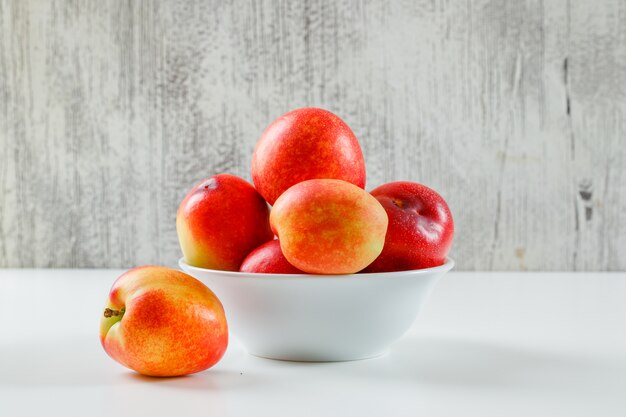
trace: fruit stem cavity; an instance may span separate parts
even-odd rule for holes
[[[125,310],[123,307],[121,310],[116,310],[108,308],[105,308],[104,312],[104,316],[105,318],[109,318],[115,316],[122,316]]]

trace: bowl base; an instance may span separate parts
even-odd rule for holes
[[[380,352],[360,355],[352,355],[348,356],[340,355],[317,355],[313,356],[309,355],[285,354],[276,354],[262,353],[247,351],[250,355],[265,359],[276,360],[290,362],[307,362],[311,363],[320,362],[343,362],[364,360],[377,358],[388,354],[389,350],[387,349]]]

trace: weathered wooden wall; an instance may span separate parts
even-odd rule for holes
[[[270,121],[292,107],[322,106],[338,113],[352,127],[363,146],[368,166],[368,188],[396,179],[420,181],[435,188],[447,198],[455,216],[457,232],[453,254],[461,270],[626,270],[626,3],[622,0],[578,1],[559,0],[493,1],[286,1],[120,1],[0,0],[0,267],[125,267],[149,263],[172,265],[179,256],[174,219],[178,202],[195,181],[221,171],[249,177],[250,154],[261,131]]]

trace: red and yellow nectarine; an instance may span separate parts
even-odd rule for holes
[[[242,261],[251,251],[263,243],[272,240],[274,236],[269,226],[269,209],[267,204],[251,184],[240,178],[229,174],[219,174],[202,181],[194,187],[180,204],[177,215],[176,224],[180,245],[186,261],[189,265],[211,269],[238,271]]]
[[[319,274],[348,274],[356,272],[366,267],[382,252],[388,220],[384,209],[377,200],[364,190],[348,182],[334,179],[315,179],[301,182],[291,187],[277,199],[270,215],[270,223],[279,240],[282,251],[289,263],[305,272]]]
[[[119,363],[144,375],[157,376],[174,376],[195,373],[211,367],[221,359],[228,345],[228,330],[223,307],[213,292],[198,280],[182,272],[162,267],[148,266],[130,270],[118,278],[111,289],[100,324],[100,340],[106,352]]]
[[[301,108],[289,112],[279,117],[268,126],[258,141],[252,157],[252,179],[259,193],[272,205],[283,192],[293,185],[305,180],[326,178],[344,180],[364,189],[366,179],[364,158],[359,143],[349,126],[336,115],[326,110],[315,108]]]

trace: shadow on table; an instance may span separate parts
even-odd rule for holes
[[[71,345],[60,340],[17,346],[0,347],[0,386],[50,387],[55,386],[116,386],[140,383],[185,390],[212,391],[235,391],[266,384],[269,374],[273,383],[287,386],[301,380],[302,376],[323,381],[327,378],[356,378],[376,384],[395,382],[475,388],[508,387],[535,390],[548,388],[557,392],[575,392],[596,391],[604,388],[626,390],[625,365],[605,359],[542,350],[481,340],[458,338],[406,337],[395,344],[387,355],[374,359],[350,362],[318,363],[288,362],[257,358],[237,350],[229,351],[224,359],[230,366],[223,369],[218,366],[208,371],[184,377],[170,378],[155,378],[142,376],[124,368],[107,358],[97,339],[74,339]]]
[[[417,338],[405,338],[393,345],[389,353],[377,358],[360,361],[332,363],[294,363],[274,361],[279,368],[300,367],[308,372],[321,372],[362,379],[369,379],[376,383],[387,381],[392,382],[404,382],[430,385],[434,384],[461,387],[514,387],[518,388],[553,387],[566,390],[574,388],[576,392],[588,388],[595,389],[597,384],[606,382],[626,388],[626,384],[620,378],[620,373],[626,372],[623,365],[617,367],[607,359],[588,357],[553,351],[546,351],[525,347],[480,340],[449,337],[421,337]]]
[[[145,376],[131,371],[124,374],[123,378],[130,382],[138,382],[171,388],[187,390],[214,391],[238,390],[246,386],[253,385],[257,380],[255,376],[241,372],[226,371],[221,369],[212,369],[208,371],[190,375],[176,377],[162,378]]]
[[[488,341],[457,338],[406,338],[395,344],[387,356],[370,361],[357,371],[377,378],[402,379],[419,383],[449,385],[464,387],[510,387],[534,389],[539,386],[565,390],[591,388],[608,380],[616,382],[620,371],[608,360],[564,352],[552,351]]]
[[[74,338],[70,344],[61,340],[34,342],[27,345],[7,346],[0,346],[0,386],[27,387],[70,387],[117,386],[128,384],[146,383],[151,385],[192,390],[225,390],[240,389],[255,383],[257,376],[248,373],[222,370],[217,367],[208,371],[186,376],[170,378],[147,377],[128,370],[107,357],[98,340],[89,338],[80,339]]]

